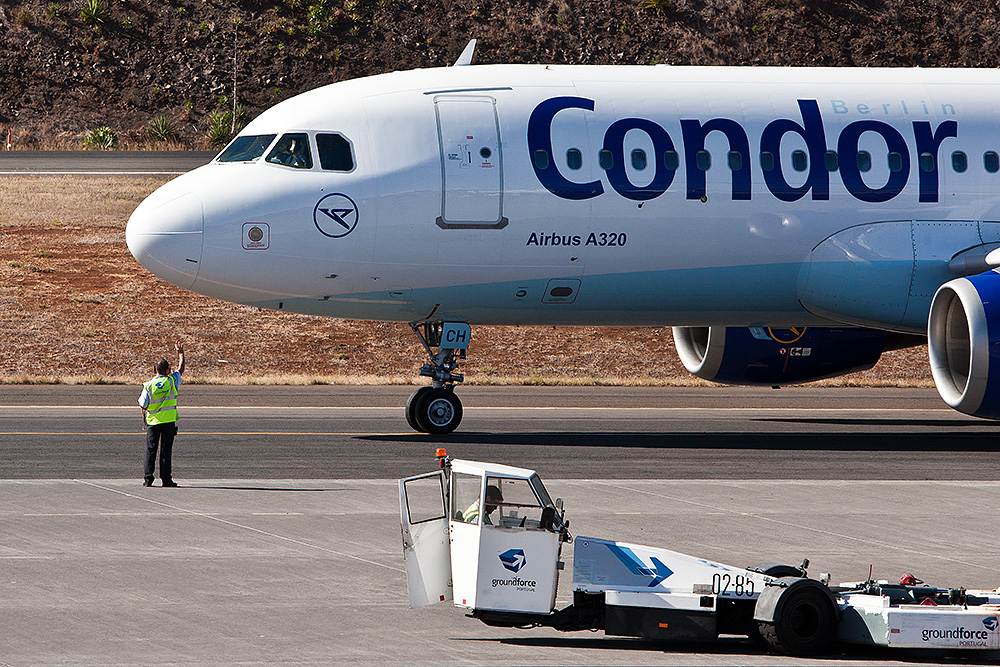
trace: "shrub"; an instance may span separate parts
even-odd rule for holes
[[[154,118],[150,121],[146,127],[146,133],[149,138],[155,141],[172,141],[178,139],[178,131],[174,120],[167,116],[162,115]]]
[[[311,37],[321,33],[323,29],[329,25],[331,11],[326,6],[326,0],[322,0],[311,5],[307,8],[308,33]]]
[[[676,9],[675,1],[671,0],[645,0],[645,4],[646,8],[655,10],[661,13],[665,13]]]
[[[241,105],[237,105],[235,125],[233,121],[233,112],[229,110],[217,110],[210,113],[208,120],[208,128],[207,137],[211,145],[221,147],[227,144],[235,134],[239,133],[247,123],[247,114],[245,108]]]
[[[84,149],[111,150],[117,146],[119,137],[117,133],[107,126],[101,126],[90,132],[84,140]]]
[[[30,27],[34,22],[34,17],[31,11],[28,8],[22,7],[14,11],[13,15],[16,23],[22,27]]]
[[[81,9],[80,17],[83,22],[96,28],[103,26],[110,19],[110,11],[106,0],[85,0]]]
[[[61,15],[61,8],[57,2],[50,2],[46,8],[46,14],[48,18],[53,19],[58,19]]]

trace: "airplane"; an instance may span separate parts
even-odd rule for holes
[[[452,67],[396,72],[330,84],[283,101],[251,121],[211,163],[168,182],[137,206],[126,227],[127,246],[139,264],[169,283],[218,299],[278,311],[343,318],[409,323],[430,357],[419,373],[433,381],[409,397],[404,416],[414,431],[451,433],[463,418],[456,389],[474,325],[672,326],[679,355],[690,373],[714,382],[770,386],[807,382],[871,368],[885,350],[927,343],[932,374],[943,401],[964,414],[1000,419],[1000,346],[1000,158],[1000,131],[996,122],[1000,72],[981,69],[518,65],[471,65],[475,39]]]

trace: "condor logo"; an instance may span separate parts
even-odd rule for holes
[[[797,103],[800,119],[775,118],[764,127],[760,139],[760,167],[766,187],[775,198],[790,203],[811,194],[812,201],[830,200],[833,174],[837,171],[845,189],[856,199],[870,203],[887,202],[901,193],[910,179],[911,149],[902,132],[884,121],[860,120],[845,125],[830,143],[817,99],[798,99]],[[636,202],[657,198],[669,189],[678,170],[684,170],[687,200],[707,200],[706,172],[711,162],[705,147],[706,136],[716,131],[724,134],[730,145],[732,181],[731,200],[751,200],[752,194],[750,139],[743,125],[731,118],[715,118],[704,121],[692,118],[678,119],[684,151],[679,156],[672,137],[660,123],[644,118],[616,119],[605,131],[601,153],[607,156],[602,165],[608,183],[619,195]],[[579,109],[595,112],[595,100],[567,96],[547,99],[538,104],[530,114],[527,130],[528,147],[536,177],[549,192],[563,199],[584,200],[602,195],[605,191],[602,180],[580,183],[567,179],[552,160],[552,122],[563,109]],[[935,127],[928,121],[914,121],[902,130],[911,136],[921,167],[918,171],[919,202],[939,201],[938,149],[946,138],[958,137],[958,122],[946,119]],[[628,179],[623,141],[632,130],[647,134],[656,151],[650,164],[655,166],[650,183],[637,186]],[[884,183],[867,183],[863,172],[868,171],[859,156],[859,142],[864,134],[879,135],[894,165]],[[806,181],[797,185],[788,182],[779,157],[782,139],[789,134],[799,135],[806,147],[800,158]],[[833,111],[841,113],[842,101]]]
[[[348,235],[356,226],[359,218],[357,205],[351,198],[343,194],[337,193],[324,196],[317,204],[314,210],[314,221],[318,230],[326,236],[333,238],[338,238]]]

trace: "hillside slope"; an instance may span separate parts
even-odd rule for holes
[[[120,135],[122,147],[150,141],[145,129],[156,117],[167,117],[180,145],[205,146],[211,113],[231,109],[234,97],[250,118],[278,101],[323,84],[375,73],[452,64],[470,38],[478,38],[477,63],[694,64],[719,65],[996,66],[1000,60],[1000,11],[995,4],[962,0],[809,0],[575,0],[185,0],[3,0],[0,11],[0,130],[10,130],[15,148],[79,144],[88,131],[105,124]]]

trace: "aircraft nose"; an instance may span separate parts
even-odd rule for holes
[[[203,203],[194,193],[186,192],[172,196],[158,191],[142,202],[131,215],[126,228],[126,243],[133,257],[144,267],[152,273],[172,284],[187,289],[192,287],[198,275],[202,254],[204,219]]]

